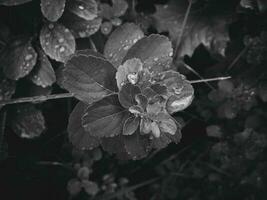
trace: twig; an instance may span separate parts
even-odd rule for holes
[[[184,32],[188,19],[189,14],[192,6],[192,0],[189,0],[189,4],[186,11],[184,19],[182,25],[181,31],[176,43],[174,54],[175,60],[177,56],[177,52],[181,42]]]
[[[5,140],[4,142],[5,133],[6,117],[7,114],[5,110],[1,110],[3,111],[0,114],[0,161],[1,159],[1,155],[5,150],[4,146]]]
[[[94,52],[98,52],[97,48],[96,48],[95,44],[90,36],[89,41],[89,43],[91,48]]]
[[[248,50],[249,46],[249,45],[245,47],[236,57],[229,66],[228,65],[226,72],[227,70],[227,72],[231,70],[234,66],[246,52]]]
[[[24,97],[20,98],[7,100],[1,101],[0,102],[0,106],[8,105],[13,104],[26,103],[30,102],[31,103],[37,103],[49,100],[58,99],[66,98],[70,98],[74,96],[72,93],[64,93],[60,94],[45,95],[29,97]]]
[[[226,77],[219,77],[206,79],[196,80],[192,80],[188,82],[192,84],[198,83],[201,83],[206,82],[204,83],[208,82],[217,81],[230,79],[231,77],[232,76],[228,76]]]

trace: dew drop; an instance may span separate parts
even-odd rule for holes
[[[54,25],[52,24],[50,24],[48,25],[49,29],[53,29],[54,27]]]
[[[61,53],[65,51],[65,47],[61,47],[59,50]]]
[[[25,60],[28,61],[33,58],[33,55],[31,54],[29,54],[25,56]]]
[[[85,9],[84,6],[80,5],[77,7],[81,10],[84,10]]]
[[[138,81],[138,74],[136,73],[131,73],[127,75],[127,77],[128,81],[132,84],[136,84]]]
[[[160,59],[157,57],[153,59],[155,60],[153,61],[158,61]]]
[[[64,42],[64,38],[60,38],[58,41],[59,43],[63,43]]]
[[[171,57],[173,56],[173,52],[172,50],[169,54],[170,58]]]

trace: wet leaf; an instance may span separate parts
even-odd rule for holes
[[[139,118],[133,115],[133,116],[130,117],[125,121],[123,129],[123,135],[131,135],[138,129],[140,120]]]
[[[111,95],[104,98],[99,101],[92,104],[86,110],[84,115],[82,119],[82,124],[85,130],[90,132],[90,135],[97,137],[112,137],[121,134],[123,129],[123,126],[125,122],[129,115],[128,111],[121,107],[117,95]]]
[[[31,41],[22,39],[17,39],[8,45],[3,53],[3,55],[1,61],[1,66],[2,64],[4,74],[9,78],[13,80],[17,80],[29,74],[35,65],[36,63],[37,58],[37,54],[33,48],[31,44]]]
[[[112,0],[112,6],[106,3],[101,3],[100,6],[100,14],[103,18],[111,20],[112,18],[116,17],[120,17],[120,16],[124,15],[128,8],[128,3],[124,0]]]
[[[128,108],[132,106],[137,104],[136,100],[135,102],[135,97],[136,95],[141,93],[141,91],[139,87],[133,85],[129,83],[125,85],[124,85],[120,91],[119,92],[119,99],[120,103],[124,108]]]
[[[45,54],[41,49],[38,49],[38,60],[36,65],[30,74],[29,77],[30,80],[37,85],[42,87],[44,88],[52,85],[56,80],[56,76],[53,68],[49,60]]]
[[[95,0],[71,0],[73,1],[69,1],[68,8],[71,12],[82,18],[84,18],[86,20],[91,20],[97,17],[97,11],[98,13],[97,4]]]
[[[93,196],[95,196],[99,191],[100,190],[97,184],[97,183],[87,180],[83,180],[82,182],[82,186],[87,194]]]
[[[67,28],[60,24],[56,23],[50,23],[43,26],[40,33],[40,42],[43,49],[46,54],[51,58],[57,61],[62,62],[66,62],[70,55],[72,55],[75,51],[76,46],[75,39],[71,33]]]
[[[132,23],[125,23],[125,24],[117,28],[113,31],[105,45],[104,49],[104,53],[105,57],[109,59],[112,64],[117,68],[121,63],[127,52],[137,41],[141,39],[144,35],[141,29],[136,25]]]
[[[97,145],[98,147],[100,142],[98,138],[91,136],[87,131],[86,132],[82,126],[82,121],[81,119],[84,112],[88,105],[85,104],[81,102],[79,102],[75,107],[71,114],[70,114],[68,126],[67,130],[68,130],[69,135],[69,139],[72,144],[78,149],[83,150],[90,150],[97,147]]]
[[[159,72],[161,71],[168,70],[172,61],[173,52],[172,45],[168,38],[164,36],[160,35],[152,34],[152,35],[142,38],[131,47],[124,58],[123,61],[125,61],[129,59],[136,58],[140,59],[144,65],[144,68],[151,69],[151,71]]]
[[[33,139],[38,137],[42,134],[46,127],[45,126],[45,120],[43,115],[41,111],[35,108],[35,106],[30,104],[23,104],[25,105],[20,105],[16,106],[16,110],[12,113],[12,118],[11,125],[12,129],[16,134],[22,138],[29,139]]]
[[[11,6],[15,6],[30,2],[31,1],[33,0],[0,0],[0,5]]]
[[[115,81],[115,75],[116,71],[111,64],[107,61],[101,58],[93,56],[87,56],[78,54],[78,55],[73,56],[66,62],[65,67],[63,71],[63,77],[61,83],[62,86],[70,92],[74,94],[80,100],[89,104],[115,92],[117,89]]]
[[[75,38],[85,38],[90,36],[94,34],[98,31],[100,27],[102,22],[102,18],[98,17],[95,18],[91,20],[86,20],[75,15],[71,13],[67,13],[63,15],[63,17],[62,21],[64,25],[70,29],[73,34]]]
[[[184,33],[176,55],[178,57],[182,57],[185,55],[193,56],[192,55],[196,47],[202,44],[207,48],[213,52],[211,53],[218,54],[224,56],[227,43],[229,41],[229,37],[227,28],[229,19],[228,12],[232,11],[229,9],[224,9],[223,2],[217,2],[215,7],[220,9],[216,10],[215,11],[213,3],[209,3],[207,6],[203,6],[205,9],[192,8],[189,15]],[[156,11],[153,17],[155,21],[155,25],[156,29],[160,32],[169,32],[169,35],[172,41],[176,44],[177,38],[180,36],[183,22],[187,7],[188,7],[188,0],[183,0],[179,1],[171,0],[168,4],[164,5],[156,5]]]
[[[50,21],[54,22],[58,20],[62,15],[64,11],[66,0],[41,0],[41,10],[44,16],[45,17]]]

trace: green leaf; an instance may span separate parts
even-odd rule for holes
[[[31,1],[33,0],[1,0],[0,3],[0,5],[11,6],[15,6],[30,2]]]
[[[75,15],[75,14],[68,12],[70,13],[64,13],[63,17],[62,18],[62,22],[65,26],[69,28],[73,34],[75,38],[85,38],[90,36],[94,34],[98,31],[100,27],[102,22],[102,18],[98,17],[95,18],[91,20],[86,20]]]
[[[231,9],[224,8],[224,2],[214,1],[216,5],[214,7],[213,3],[207,2],[208,5],[202,6],[206,9],[191,8],[189,15],[177,53],[176,57],[182,57],[185,55],[193,56],[192,55],[196,47],[202,44],[207,48],[213,52],[211,53],[222,55],[224,56],[226,46],[229,39],[228,31],[227,27],[229,22],[228,18],[230,19],[228,15],[231,11]],[[156,29],[160,32],[169,32],[169,35],[172,41],[176,44],[176,42],[181,33],[184,18],[188,4],[188,0],[179,0],[181,1],[170,0],[168,4],[164,5],[156,5],[156,11],[153,17],[155,24]]]
[[[112,64],[117,68],[118,68],[121,63],[127,52],[135,43],[143,37],[144,37],[144,34],[140,28],[140,27],[132,23],[125,23],[125,24],[115,29],[110,36],[105,45],[104,49],[104,53],[105,57],[109,59]]]
[[[98,13],[97,4],[95,0],[71,0],[73,1],[69,1],[68,6],[68,10],[73,13],[80,17],[85,19],[86,20],[91,20],[97,17],[97,11]]]
[[[42,134],[46,127],[45,126],[45,120],[43,115],[41,111],[35,108],[34,105],[28,104],[24,104],[26,105],[20,105],[16,106],[16,110],[12,113],[12,117],[11,126],[13,130],[16,134],[22,138],[31,139],[38,137]]]
[[[110,20],[116,17],[120,17],[120,16],[124,15],[128,8],[128,3],[124,0],[112,0],[112,6],[111,6],[107,3],[101,3],[100,6],[100,15],[104,18]]]
[[[79,179],[74,178],[74,179],[69,180],[67,185],[67,189],[71,196],[72,195],[74,196],[80,193],[82,189],[82,184]]]
[[[56,76],[53,68],[49,60],[43,51],[44,50],[42,50],[38,48],[38,60],[36,65],[30,74],[29,77],[30,80],[37,85],[42,87],[44,88],[52,85],[56,80]]]
[[[140,120],[139,118],[133,115],[133,116],[130,117],[125,121],[123,129],[123,135],[131,135],[138,129]]]
[[[49,21],[56,22],[62,15],[64,11],[66,0],[41,0],[41,9],[43,16],[49,20]]]
[[[172,61],[173,51],[172,45],[168,38],[164,36],[155,34],[152,34],[152,35],[142,38],[131,47],[124,58],[123,61],[125,61],[129,59],[136,58],[140,59],[144,65],[144,68],[146,68],[152,71],[159,72],[164,71],[170,69]]]
[[[125,122],[125,121],[129,116],[129,112],[123,108],[121,106],[118,99],[117,95],[111,95],[104,98],[99,101],[92,104],[86,110],[84,115],[82,119],[82,125],[85,129],[85,130],[90,132],[90,135],[97,137],[112,137],[121,134],[123,130],[123,126]]]
[[[119,92],[119,100],[121,104],[124,108],[128,108],[132,106],[137,104],[136,100],[135,102],[135,97],[136,95],[141,93],[141,91],[139,87],[129,83],[125,85],[124,85],[120,91]]]
[[[78,149],[83,150],[90,150],[99,146],[100,142],[98,138],[91,136],[87,130],[86,132],[82,126],[82,121],[81,119],[85,110],[85,109],[89,106],[81,102],[79,102],[75,107],[71,114],[70,114],[68,126],[67,130],[68,130],[69,135],[69,139],[72,144]]]
[[[76,47],[75,39],[74,37],[68,29],[62,25],[58,23],[50,23],[43,26],[40,33],[40,42],[43,49],[46,54],[51,58],[57,61],[62,62],[66,62],[67,59],[73,54],[74,54]]]
[[[3,53],[1,61],[1,66],[2,64],[4,74],[9,78],[13,80],[17,80],[29,74],[35,65],[36,63],[37,58],[37,54],[33,48],[30,40],[21,39],[17,39],[8,45]]]
[[[116,71],[112,65],[108,61],[98,57],[81,55],[78,54],[73,56],[66,62],[65,67],[63,71],[63,77],[61,83],[62,86],[70,92],[74,94],[80,100],[89,104],[115,92],[117,89],[115,79],[115,75]]]

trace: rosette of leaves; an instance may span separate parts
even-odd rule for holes
[[[171,43],[167,37],[154,34],[146,37],[137,25],[129,23],[127,23],[113,31],[105,46],[104,55],[87,50],[78,52],[67,61],[61,77],[60,84],[80,100],[70,116],[68,128],[70,141],[77,147],[81,149],[91,149],[101,145],[107,152],[114,153],[121,158],[136,159],[140,159],[144,157],[153,149],[160,149],[172,142],[178,143],[181,138],[181,124],[177,122],[172,118],[171,114],[183,110],[190,105],[193,98],[194,91],[191,85],[184,76],[177,72],[171,70],[172,57],[173,51]]]

